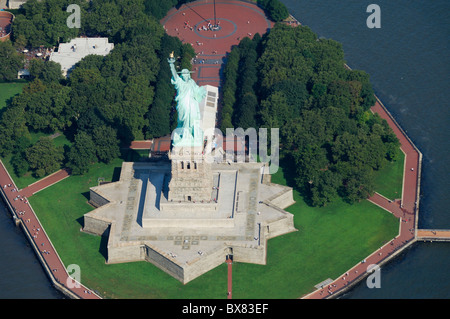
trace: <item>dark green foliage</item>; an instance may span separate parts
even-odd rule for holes
[[[68,107],[70,96],[69,97],[70,88],[62,85],[57,82],[51,82],[46,85],[40,79],[36,79],[23,88],[23,93],[14,98],[12,102],[12,107],[23,110],[27,126],[31,129],[36,131],[55,132],[53,131],[64,129],[70,122],[71,115]],[[21,113],[17,112],[14,114],[18,115]]]
[[[14,146],[13,155],[11,161],[14,168],[15,173],[19,176],[21,176],[28,172],[30,167],[28,162],[26,158],[26,149],[30,147],[31,146],[31,142],[29,138],[24,136],[19,138]]]
[[[14,41],[21,39],[22,44],[33,47],[38,47],[42,45],[46,47],[54,46],[61,42],[65,42],[79,35],[81,30],[77,28],[67,28],[67,19],[72,13],[66,11],[68,5],[73,4],[78,4],[81,9],[81,17],[82,25],[86,21],[82,18],[87,17],[86,10],[88,2],[80,0],[46,0],[44,1],[30,0],[22,5],[12,24],[12,38]]]
[[[232,123],[233,114],[234,110],[234,106],[236,99],[236,95],[238,72],[240,56],[239,47],[234,47],[227,57],[227,62],[224,69],[223,92],[221,115],[221,130],[224,135],[226,132],[226,128],[230,128],[234,127]]]
[[[265,9],[268,15],[273,21],[278,22],[283,20],[289,17],[289,13],[287,8],[281,1],[277,0],[258,0],[257,2],[261,7]]]
[[[325,205],[341,195],[350,203],[369,197],[373,191],[373,171],[382,168],[386,161],[394,159],[398,151],[399,142],[385,121],[370,112],[369,108],[376,102],[368,75],[362,71],[351,71],[346,68],[341,45],[335,41],[320,39],[306,27],[293,28],[277,24],[265,38],[261,55],[259,59],[261,92],[270,92],[265,95],[261,94],[261,125],[268,127],[280,127],[284,155],[292,159],[297,175],[295,179],[297,187],[302,190],[312,205]]]
[[[22,59],[13,48],[54,46],[80,35],[108,37],[116,46],[106,57],[94,55],[87,56],[75,66],[68,79],[62,79],[60,66],[52,62],[36,60],[31,63],[31,82],[3,110],[0,120],[0,155],[4,156],[13,152],[17,158],[20,152],[14,150],[14,145],[20,138],[29,136],[29,130],[51,134],[56,131],[63,132],[73,143],[72,149],[66,153],[69,165],[76,173],[83,174],[91,163],[98,161],[109,162],[119,155],[119,144],[126,145],[133,140],[163,136],[169,133],[172,124],[174,89],[170,82],[170,72],[166,59],[173,50],[179,59],[177,63],[180,68],[191,68],[190,62],[195,52],[190,44],[184,44],[178,39],[167,36],[159,22],[158,13],[164,16],[168,9],[186,1],[109,0],[87,1],[75,0],[29,0],[19,11],[13,24],[13,47],[9,41],[0,44],[0,56],[11,63],[2,63],[0,74],[5,79],[17,78],[17,69],[22,66]],[[81,29],[69,29],[65,23],[70,13],[65,11],[69,4],[78,4],[81,8]],[[21,172],[25,170],[25,163],[17,161],[17,170]]]
[[[117,131],[111,127],[105,125],[94,127],[92,134],[92,138],[95,144],[96,149],[96,153],[98,160],[103,162],[108,163],[120,155],[119,140],[117,137]]]
[[[97,161],[96,151],[96,147],[94,142],[90,135],[83,131],[80,131],[76,136],[73,144],[67,156],[68,161],[67,166],[71,169],[73,174],[80,175],[87,173],[91,164]]]
[[[23,67],[23,59],[20,54],[17,53],[12,44],[11,41],[3,41],[5,42],[0,41],[0,80],[5,81],[11,81],[17,78],[18,71]]]
[[[282,148],[281,153],[289,162],[295,175],[292,179],[298,189],[301,190],[311,205],[321,206],[333,201],[340,196],[350,203],[366,198],[373,192],[373,171],[382,168],[387,161],[395,159],[399,149],[399,142],[386,122],[369,110],[375,102],[374,94],[367,74],[362,71],[351,71],[345,67],[344,54],[340,44],[332,40],[320,39],[307,27],[295,27],[278,24],[256,43],[247,39],[242,40],[238,48],[234,48],[229,55],[225,70],[224,101],[222,112],[222,130],[232,119],[234,126],[279,128]],[[266,6],[270,1],[263,1]]]
[[[56,147],[52,140],[48,137],[41,137],[34,145],[26,149],[25,153],[27,161],[29,166],[37,177],[42,177],[46,175],[54,172],[58,170],[61,166],[64,158],[63,151],[63,147]],[[21,164],[19,171],[23,170],[25,165]]]
[[[145,0],[144,2],[145,8],[145,12],[159,20],[165,17],[168,11],[180,1],[176,0],[168,0],[164,1],[158,0]]]
[[[262,37],[256,34],[253,40],[247,37],[242,40],[237,48],[233,49],[228,58],[227,65],[225,69],[224,102],[222,112],[222,122],[221,129],[225,132],[227,127],[240,127],[244,129],[251,127],[256,127],[257,113],[259,109],[256,89],[258,78],[257,62],[258,56],[257,49]]]
[[[12,152],[16,143],[20,138],[29,136],[29,132],[27,126],[26,127],[25,111],[23,106],[14,103],[15,100],[19,98],[19,96],[13,97],[13,102],[11,106],[6,109],[2,114],[0,121],[0,156],[6,156]]]
[[[61,66],[57,63],[53,61],[46,61],[39,59],[33,59],[30,63],[30,74],[32,79],[38,79],[42,80],[46,84],[53,82],[60,82],[63,78],[61,70]]]

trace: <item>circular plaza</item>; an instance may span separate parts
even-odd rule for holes
[[[7,11],[0,11],[0,41],[5,41],[10,38],[11,29],[11,25],[14,18],[13,14]]]
[[[172,8],[161,22],[168,34],[177,37],[184,43],[190,43],[193,47],[197,54],[194,64],[194,71],[193,78],[201,85],[207,85],[220,86],[220,71],[226,53],[230,51],[232,46],[239,44],[240,40],[245,37],[251,38],[257,33],[263,35],[269,29],[273,27],[273,23],[268,19],[263,10],[253,3],[238,1],[222,1],[201,0],[184,4],[178,8]]]

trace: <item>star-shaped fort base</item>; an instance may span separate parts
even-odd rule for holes
[[[171,176],[170,162],[150,163],[135,163],[125,162],[122,166],[120,181],[91,188],[89,201],[98,208],[84,215],[84,231],[100,235],[109,231],[107,263],[116,263],[145,260],[150,262],[182,282],[186,283],[223,263],[228,255],[233,255],[233,261],[266,264],[267,239],[294,231],[293,215],[282,209],[294,203],[291,188],[267,182],[267,175],[261,175],[264,165],[260,163],[216,163],[211,165],[214,183],[211,192],[212,202],[172,203],[172,207],[161,209],[162,206],[169,205],[168,196],[168,187]]]

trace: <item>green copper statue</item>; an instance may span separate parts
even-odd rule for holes
[[[173,135],[172,146],[184,146],[188,147],[203,146],[203,133],[200,124],[201,117],[199,107],[199,102],[201,102],[206,95],[206,89],[197,85],[190,75],[190,71],[186,69],[182,69],[180,77],[176,72],[174,64],[175,60],[172,52],[168,60],[172,74],[171,84],[174,84],[177,94],[175,100],[177,104],[176,108],[178,116],[177,121],[177,127]]]

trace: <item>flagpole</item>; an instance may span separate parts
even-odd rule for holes
[[[217,25],[216,12],[216,1],[214,0],[214,14],[215,26],[217,29]]]

